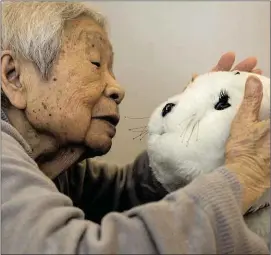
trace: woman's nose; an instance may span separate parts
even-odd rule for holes
[[[112,99],[118,104],[120,104],[123,99],[125,95],[125,92],[123,88],[119,86],[115,81],[114,83],[108,84],[107,85],[105,91],[105,96],[106,96]]]

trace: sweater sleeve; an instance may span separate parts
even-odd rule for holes
[[[84,212],[73,206],[71,199],[59,192],[53,182],[42,173],[36,164],[25,152],[19,143],[14,138],[2,132],[2,165],[1,169],[2,185],[1,216],[2,226],[2,253],[7,254],[127,254],[133,253],[142,254],[189,254],[193,253],[204,254],[209,253],[267,254],[268,250],[263,241],[246,227],[240,211],[240,189],[236,179],[224,167],[211,174],[198,178],[186,187],[168,195],[159,202],[149,203],[134,208],[123,213],[109,213],[104,217],[99,225],[84,219]]]
[[[88,159],[75,166],[68,174],[70,194],[74,197],[74,194],[79,194],[73,200],[84,212],[87,219],[100,223],[105,214],[112,212],[122,212],[130,209],[133,207],[147,203],[157,201],[163,198],[168,192],[163,188],[153,176],[149,163],[147,152],[143,152],[136,158],[134,162],[125,166],[121,167],[117,165],[108,164]],[[80,189],[77,187],[79,182]]]

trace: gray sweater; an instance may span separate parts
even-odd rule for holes
[[[3,254],[103,254],[218,254],[268,254],[268,249],[263,240],[247,228],[240,210],[241,204],[241,189],[235,177],[222,167],[210,174],[199,177],[189,185],[177,191],[167,195],[159,201],[136,206],[122,212],[109,212],[105,214],[99,224],[86,219],[86,212],[81,208],[85,206],[77,206],[71,196],[60,193],[61,189],[40,170],[35,162],[31,157],[31,150],[29,146],[21,136],[10,124],[2,120],[2,143],[1,172],[2,200],[1,213],[2,227],[1,242]],[[80,190],[82,185],[74,181],[69,184]],[[103,186],[96,187],[96,193],[102,192]],[[120,196],[115,197],[113,203],[118,204]],[[88,203],[86,194],[83,203]],[[95,205],[95,203],[90,203],[88,208]]]

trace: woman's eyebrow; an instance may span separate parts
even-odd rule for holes
[[[112,50],[112,46],[110,50],[109,64],[110,68],[114,67],[113,66],[114,60],[114,52]]]
[[[110,61],[111,65],[113,65],[114,57],[114,53],[113,48],[111,44],[112,43],[109,43],[110,57]]]
[[[93,47],[95,43],[96,43],[103,48],[106,47],[108,47],[111,53],[110,53],[112,56],[112,58],[114,54],[113,52],[113,48],[111,44],[108,40],[108,39],[104,37],[104,35],[96,31],[86,31],[84,30],[80,32],[79,37],[78,35],[79,40],[85,39],[88,46],[89,46]]]
[[[96,31],[91,31],[83,29],[79,31],[75,39],[77,41],[85,41],[87,45],[93,46],[94,43],[98,43],[99,45],[104,46],[106,43],[106,41],[103,35],[100,33]]]

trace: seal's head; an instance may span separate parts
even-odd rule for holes
[[[210,172],[222,165],[224,161],[225,144],[229,135],[231,123],[236,114],[244,96],[245,83],[250,73],[235,71],[233,72],[212,72],[199,76],[188,86],[184,92],[169,99],[156,108],[151,117],[148,126],[148,150],[150,161],[154,174],[164,187],[170,191],[174,190],[187,184],[198,175]],[[257,75],[262,82],[263,86],[263,98],[260,113],[260,119],[265,119],[269,118],[270,108],[270,79],[261,75]]]

